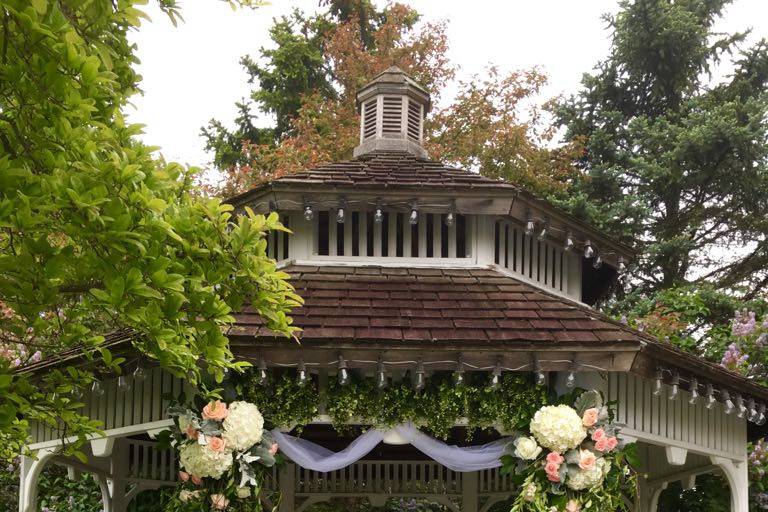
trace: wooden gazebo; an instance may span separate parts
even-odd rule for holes
[[[768,390],[597,312],[592,306],[612,288],[634,252],[518,187],[428,159],[422,146],[423,122],[430,106],[429,94],[398,68],[389,68],[360,91],[360,142],[352,159],[286,176],[231,199],[232,204],[262,212],[277,211],[292,234],[273,233],[268,250],[288,274],[306,304],[291,314],[302,331],[300,346],[274,336],[255,313],[241,312],[229,334],[234,354],[266,369],[302,366],[323,381],[338,372],[340,358],[348,371],[374,372],[382,362],[395,377],[422,365],[426,373],[456,369],[537,372],[548,385],[563,391],[575,385],[601,389],[608,399],[619,403],[616,420],[624,425],[623,439],[638,442],[642,459],[640,494],[633,508],[639,512],[654,511],[659,494],[672,481],[694,486],[697,474],[722,472],[731,486],[733,512],[747,512],[747,458],[748,422],[764,424]],[[156,367],[145,380],[121,391],[114,380],[105,383],[106,394],[89,398],[86,414],[105,423],[105,436],[90,441],[88,464],[59,455],[60,433],[43,427],[33,430],[31,446],[39,455],[22,463],[20,512],[36,511],[36,480],[43,466],[50,462],[93,473],[102,486],[105,512],[123,512],[140,491],[175,484],[176,468],[173,453],[159,450],[152,436],[169,425],[162,394],[181,390],[184,384]],[[390,496],[426,496],[454,510],[481,511],[516,492],[509,481],[494,471],[454,473],[404,447],[383,445],[373,456],[330,475],[318,474],[289,463],[280,469],[281,511],[302,511],[314,503],[336,497],[369,497],[375,504]],[[336,447],[346,443],[327,428],[328,418],[321,413],[303,435]],[[130,337],[117,335],[112,345],[128,344]]]

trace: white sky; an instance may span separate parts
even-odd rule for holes
[[[274,17],[288,13],[295,7],[310,12],[317,10],[318,0],[273,0],[271,5],[255,10],[232,11],[226,4],[213,0],[181,0],[184,23],[175,28],[153,5],[146,9],[153,20],[131,36],[138,46],[143,95],[132,98],[135,109],[129,111],[130,121],[146,125],[144,141],[159,148],[166,159],[204,167],[212,158],[204,152],[200,129],[212,117],[231,125],[235,114],[234,102],[248,95],[250,90],[246,74],[238,62],[245,53],[257,58],[259,49],[269,43],[268,30]],[[539,66],[551,77],[545,95],[569,94],[577,90],[582,75],[607,55],[610,39],[600,15],[618,10],[616,0],[406,0],[429,20],[447,19],[450,45],[450,57],[459,67],[459,79],[478,72],[491,63],[508,70]],[[735,0],[716,29],[727,31],[753,29],[750,41],[768,36],[768,0]]]

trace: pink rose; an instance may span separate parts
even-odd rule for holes
[[[226,404],[218,400],[208,403],[203,409],[202,414],[203,418],[211,420],[220,421],[224,420],[228,414],[228,410]]]
[[[598,422],[599,412],[597,408],[590,408],[585,411],[583,415],[582,422],[584,426],[589,428],[593,426]]]
[[[185,482],[186,482],[189,480],[190,476],[189,474],[183,471],[179,471],[178,474],[180,481]]]
[[[559,465],[563,463],[564,462],[564,458],[557,452],[551,452],[546,456],[546,461],[549,463],[553,463]]]
[[[207,443],[208,448],[215,452],[219,453],[225,450],[226,445],[226,441],[219,437],[207,437],[208,445]]]
[[[606,433],[605,432],[602,428],[597,428],[591,437],[593,441],[597,442],[606,437]]]
[[[193,484],[198,485],[198,486],[202,484],[202,478],[195,475],[190,475],[190,479]]]
[[[596,442],[595,447],[595,449],[601,452],[607,452],[608,450],[608,438],[604,436]]]
[[[607,445],[606,447],[608,452],[612,451],[613,450],[617,447],[618,443],[618,441],[616,437],[611,437],[607,439]]]
[[[273,456],[278,452],[279,447],[278,443],[274,443],[270,446],[269,451],[270,455],[274,455]]]
[[[199,434],[197,430],[192,427],[192,425],[188,425],[185,430],[185,433],[188,438],[192,440],[197,440],[199,436]]]
[[[591,451],[587,450],[581,450],[580,455],[579,463],[579,467],[583,470],[589,470],[595,467],[596,461],[596,456]]]
[[[581,507],[579,503],[575,500],[570,500],[567,504],[565,508],[566,512],[579,512],[581,511]]]
[[[212,494],[211,497],[212,508],[216,510],[224,510],[229,506],[229,501],[224,495],[220,494]]]
[[[554,482],[560,482],[560,478],[559,474],[560,464],[552,462],[547,462],[545,465],[545,472],[549,481]]]

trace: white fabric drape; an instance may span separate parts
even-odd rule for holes
[[[403,424],[392,428],[396,433],[430,458],[454,471],[465,472],[494,468],[501,466],[500,460],[510,439],[501,439],[484,445],[465,447],[446,444],[427,435],[420,431],[412,424]],[[387,431],[372,429],[358,437],[346,448],[339,452],[333,452],[313,442],[295,437],[276,430],[272,433],[282,452],[302,468],[323,472],[334,471],[350,465],[366,455],[387,436]]]

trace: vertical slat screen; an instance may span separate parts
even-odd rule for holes
[[[660,397],[653,396],[651,383],[636,375],[610,372],[608,375],[606,400],[617,402],[616,421],[635,431],[649,434],[655,438],[667,439],[695,447],[702,451],[739,458],[745,456],[746,430],[743,425],[744,420],[738,419],[735,414],[725,415],[721,404],[717,404],[712,410],[704,408],[703,399],[693,405],[689,404],[689,391],[680,389],[677,399],[669,400],[667,387]]]
[[[575,268],[567,264],[569,260],[579,256],[566,252],[555,243],[547,241],[540,241],[535,237],[526,235],[520,227],[512,223],[500,220],[495,223],[493,232],[494,242],[494,262],[510,271],[558,292],[568,295],[576,295],[578,290],[569,290],[567,268]]]
[[[432,213],[420,213],[417,224],[411,225],[408,212],[384,212],[382,222],[376,223],[373,219],[373,211],[345,212],[345,222],[341,224],[336,221],[336,211],[319,211],[314,222],[314,231],[316,238],[314,246],[315,254],[320,256],[349,257],[366,257],[452,259],[470,258],[469,243],[471,239],[471,225],[465,216],[455,215],[455,222],[448,226],[445,221],[447,215]]]

